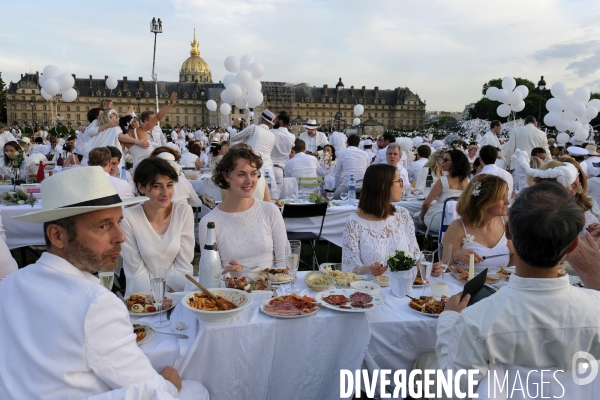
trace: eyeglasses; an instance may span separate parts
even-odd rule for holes
[[[394,180],[393,183],[401,183],[399,184],[403,185],[403,179],[401,178],[397,179],[399,180]]]

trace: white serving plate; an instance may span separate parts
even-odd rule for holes
[[[188,303],[188,298],[192,296],[195,292],[190,293],[183,297],[182,302],[183,306],[194,314],[200,319],[204,321],[218,322],[231,320],[252,304],[253,298],[251,294],[237,289],[225,288],[218,289],[210,289],[211,292],[217,296],[224,297],[239,307],[233,310],[217,311],[207,311],[201,310],[191,307]]]
[[[265,306],[272,300],[270,299],[265,299],[260,305],[260,309],[263,313],[272,317],[278,318],[289,319],[297,318],[301,318],[313,315],[317,313],[320,309],[320,307],[317,308],[312,312],[308,314],[294,315],[290,316],[286,316],[270,313],[269,312],[265,310]]]
[[[132,311],[128,309],[129,315],[132,316],[136,316],[140,317],[145,316],[158,314],[159,312],[158,310],[154,312],[149,312],[137,313]],[[177,302],[171,295],[170,293],[165,293],[164,297],[168,298],[172,300],[172,307],[171,307],[167,309],[162,308],[164,309],[161,311],[165,312],[169,310],[174,308],[176,306]],[[148,294],[152,294],[149,292],[140,292],[138,293]]]
[[[155,328],[152,324],[145,322],[140,322],[142,321],[138,322],[135,322],[135,324],[142,325],[146,327],[146,336],[140,341],[135,343],[139,346],[147,342],[153,338],[156,334]]]
[[[352,313],[363,312],[367,312],[375,310],[383,307],[385,300],[381,295],[370,291],[361,290],[353,289],[341,289],[337,288],[335,289],[328,290],[318,293],[315,297],[316,301],[320,303],[323,306],[330,309],[342,312],[348,312]],[[349,298],[354,292],[359,292],[368,294],[373,297],[372,301],[373,307],[369,308],[354,308],[349,303],[345,304],[351,308],[349,309],[343,309],[336,306],[330,304],[323,300],[323,297],[326,297],[330,295],[343,295]]]

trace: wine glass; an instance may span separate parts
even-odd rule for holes
[[[348,196],[348,192],[343,192],[340,194],[340,198],[344,203],[345,205],[347,202]]]
[[[98,273],[98,277],[100,281],[100,284],[104,286],[107,290],[111,291],[113,286],[114,280],[114,271],[109,271],[111,272],[100,272]]]
[[[330,191],[327,192],[327,197],[329,201],[330,203],[332,199],[333,199],[334,195],[334,193]]]
[[[425,294],[425,288],[428,280],[431,274],[432,269],[433,265],[434,253],[429,251],[422,251],[422,256],[419,263],[419,270],[421,277],[423,281],[423,297]]]
[[[166,285],[166,274],[167,270],[163,268],[157,268],[150,271],[151,283],[152,291],[154,298],[159,310],[159,321],[153,325],[160,328],[165,327],[170,325],[170,320],[162,320],[162,305],[165,293]]]
[[[299,265],[301,246],[301,242],[298,240],[292,240],[288,242],[286,251],[287,259],[287,266],[289,270],[289,274],[291,278],[291,285],[289,291],[290,294],[299,292],[299,289],[294,289],[294,285]]]
[[[452,244],[447,243],[443,243],[442,245],[441,243],[441,250],[439,247],[438,249],[440,257],[440,265],[441,267],[443,280],[445,281],[445,274],[447,270],[451,260],[452,254]]]

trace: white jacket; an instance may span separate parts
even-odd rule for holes
[[[317,131],[315,137],[310,137],[307,131],[300,133],[299,138],[305,142],[306,146],[306,150],[307,150],[313,153],[317,151],[317,147],[323,147],[329,143],[325,133]]]
[[[534,148],[539,147],[543,148],[547,154],[547,160],[551,159],[551,154],[549,150],[546,134],[538,129],[534,124],[527,124],[526,126],[520,127],[515,131],[511,131],[505,150],[507,166],[509,170],[513,169],[517,166],[511,164],[511,158],[516,149],[519,149],[523,151],[530,157],[531,152]]]

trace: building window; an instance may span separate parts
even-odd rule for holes
[[[67,118],[69,121],[71,117],[70,114],[67,114]]]
[[[322,112],[322,116],[324,117],[325,116],[325,112]]]
[[[177,107],[176,112],[178,114],[179,114],[179,110]]]
[[[70,106],[67,106],[67,111],[70,111]]]
[[[179,123],[179,118],[181,117],[177,116],[176,117],[176,122]]]
[[[86,106],[86,111],[89,111],[90,109],[90,107],[88,106]]]
[[[22,110],[26,110],[27,109],[25,104],[22,104]]]
[[[197,120],[195,115],[193,118],[194,123],[196,123]]]
[[[78,105],[76,108],[76,111],[80,111],[80,107]]]
[[[150,111],[149,108],[146,108],[145,111]]]
[[[80,114],[77,114],[76,117],[78,121],[82,121],[81,120]]]
[[[35,112],[33,115],[33,119],[36,120],[37,119],[37,115]]]
[[[184,109],[184,113],[187,114],[188,113],[188,109],[186,109],[188,108]]]
[[[119,113],[122,113],[122,107],[119,107],[118,110]]]
[[[60,106],[57,106],[57,112],[60,112]]]
[[[188,121],[188,117],[186,116],[185,115],[184,119],[187,124]]]
[[[193,110],[194,115],[195,113],[196,115],[197,110],[195,107]]]

